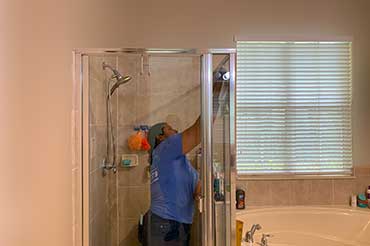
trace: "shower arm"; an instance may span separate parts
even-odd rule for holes
[[[102,65],[103,66],[103,70],[106,70],[104,69],[108,68],[113,72],[113,76],[112,74],[111,79],[118,79],[122,76],[121,75],[118,71],[108,64],[107,65],[104,61]]]

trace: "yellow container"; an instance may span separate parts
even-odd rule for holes
[[[243,222],[239,220],[236,220],[236,246],[241,246],[242,238],[243,226]]]

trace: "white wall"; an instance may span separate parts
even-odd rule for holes
[[[0,0],[0,7],[0,141],[1,164],[0,191],[0,245],[12,246],[25,245],[38,245],[70,246],[72,241],[71,226],[71,187],[70,140],[71,78],[72,49],[90,47],[228,47],[234,46],[232,35],[270,35],[337,36],[352,36],[354,44],[353,78],[354,94],[354,161],[356,165],[369,164],[370,129],[370,71],[370,14],[370,2],[366,0],[285,0],[183,1],[167,1],[111,0],[107,1],[87,0],[54,1],[50,0]]]

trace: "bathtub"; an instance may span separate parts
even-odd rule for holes
[[[262,233],[274,235],[269,240],[269,246],[370,246],[370,209],[365,209],[346,207],[318,207],[297,206],[293,207],[257,208],[250,208],[236,213],[236,219],[243,221],[243,237],[253,224],[260,224],[263,228],[256,232],[254,238],[254,245],[258,245],[261,240]],[[241,245],[249,245],[247,242]]]

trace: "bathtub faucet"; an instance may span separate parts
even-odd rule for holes
[[[251,228],[251,230],[246,233],[245,240],[250,243],[253,243],[254,241],[254,237],[253,239],[256,230],[259,230],[263,228],[258,224],[253,224]]]

